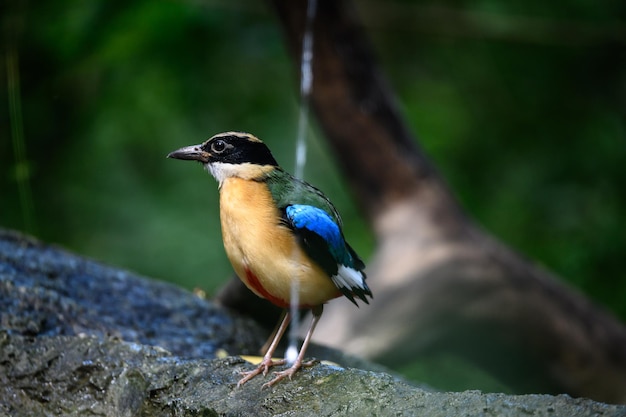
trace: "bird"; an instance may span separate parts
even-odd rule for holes
[[[225,252],[236,274],[253,293],[284,309],[278,326],[268,340],[266,353],[256,369],[242,373],[243,378],[238,381],[238,387],[260,374],[266,376],[270,368],[287,364],[287,359],[275,360],[273,356],[284,333],[293,317],[290,308],[293,293],[297,298],[298,310],[311,310],[312,318],[297,357],[288,369],[274,373],[274,378],[262,386],[270,387],[286,377],[290,379],[300,368],[313,364],[303,359],[314,330],[322,315],[324,303],[343,295],[358,307],[357,299],[369,305],[368,297],[373,298],[372,293],[366,282],[365,264],[344,238],[341,218],[331,201],[318,189],[304,181],[293,176],[279,166],[267,145],[252,134],[232,131],[215,135],[201,144],[183,147],[168,154],[168,158],[200,162],[218,183],[221,231]]]

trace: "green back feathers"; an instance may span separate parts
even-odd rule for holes
[[[283,210],[286,206],[297,204],[314,206],[325,211],[341,228],[342,225],[340,217],[336,209],[324,194],[318,189],[302,180],[294,177],[280,168],[276,168],[267,174],[265,180],[272,196],[278,208]]]
[[[365,283],[364,263],[346,241],[343,235],[341,219],[334,206],[321,191],[309,184],[292,176],[278,167],[266,174],[263,179],[266,183],[275,202],[282,215],[286,225],[292,229],[301,246],[311,259],[319,265],[328,275],[343,294],[355,304],[354,295],[367,303],[366,294],[371,296],[371,292]],[[306,205],[324,211],[335,224],[335,228],[328,224],[328,220]]]

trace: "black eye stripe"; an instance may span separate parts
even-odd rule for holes
[[[232,135],[229,134],[216,136],[206,142],[202,146],[202,150],[210,154],[211,162],[219,162],[235,164],[250,163],[260,165],[269,165],[278,166],[278,165],[265,144],[257,139],[248,136]]]

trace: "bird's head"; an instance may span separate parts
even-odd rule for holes
[[[167,157],[184,160],[193,160],[202,163],[220,184],[228,177],[238,177],[246,179],[257,179],[278,166],[268,147],[259,139],[249,133],[235,132],[226,132],[215,135],[201,144],[184,147],[170,153]]]

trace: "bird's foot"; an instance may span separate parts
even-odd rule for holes
[[[265,358],[258,364],[257,368],[251,371],[241,372],[244,377],[237,382],[237,387],[239,387],[247,382],[256,376],[260,374],[267,375],[270,367],[283,365],[286,363],[286,359],[278,360],[274,360],[270,358]]]
[[[274,373],[275,377],[267,383],[263,384],[262,388],[270,387],[287,377],[291,379],[294,374],[302,367],[310,367],[319,362],[318,360],[314,359],[309,361],[297,361],[289,368],[283,371],[276,372]]]

